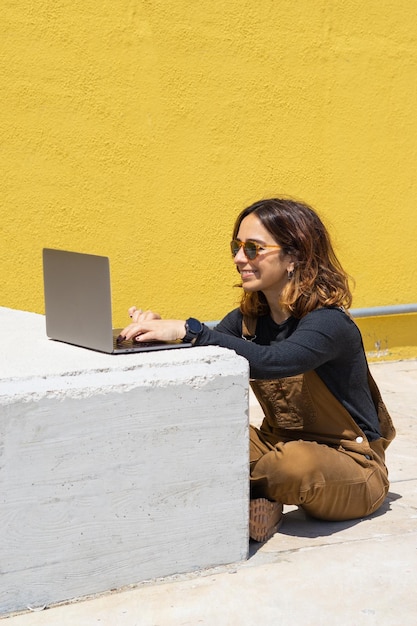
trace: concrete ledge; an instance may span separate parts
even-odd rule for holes
[[[105,355],[50,341],[45,336],[43,316],[0,308],[0,336],[3,346],[0,368],[0,527],[0,615],[80,597],[163,576],[239,561],[248,557],[248,363],[233,352],[216,347],[198,348],[133,355]]]

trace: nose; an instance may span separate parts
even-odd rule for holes
[[[235,264],[237,264],[246,263],[248,260],[244,252],[243,246],[241,246],[238,251],[236,255],[234,256],[234,260]]]

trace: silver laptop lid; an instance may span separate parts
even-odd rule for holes
[[[107,257],[46,248],[43,251],[43,260],[46,330],[47,336],[53,339],[105,352],[112,352],[113,344],[110,275],[109,259]]]

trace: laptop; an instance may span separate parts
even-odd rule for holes
[[[192,347],[190,343],[179,341],[168,342],[164,341],[138,343],[134,341],[125,341],[119,344],[116,339],[122,329],[112,329],[112,316],[110,274],[110,265],[108,257],[49,248],[43,248],[43,266],[46,330],[47,336],[51,339],[110,354],[122,354]]]

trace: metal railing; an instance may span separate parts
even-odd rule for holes
[[[350,313],[354,318],[367,317],[375,317],[387,315],[400,315],[410,313],[417,313],[417,303],[413,304],[392,305],[362,308],[354,309],[350,309]]]
[[[417,313],[417,303],[410,303],[412,304],[391,305],[362,308],[350,309],[351,316],[355,318],[372,317],[376,317],[390,315],[400,315],[412,313]],[[204,324],[212,329],[218,323],[218,321],[208,321]]]

